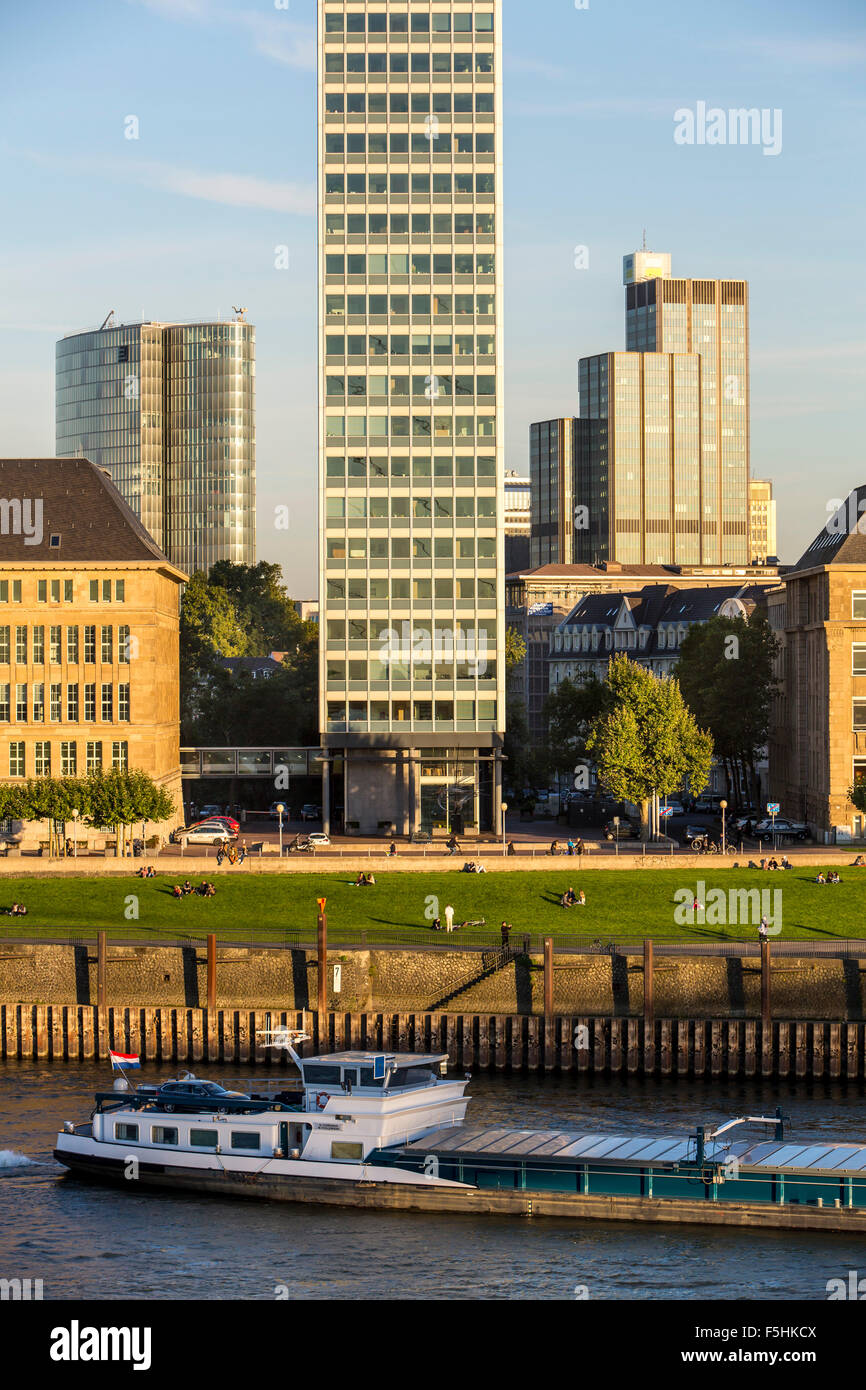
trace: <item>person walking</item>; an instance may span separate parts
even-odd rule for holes
[[[445,906],[446,933],[452,933],[454,929],[453,925],[454,913],[454,908],[451,904]]]
[[[578,838],[576,842],[576,851],[579,858],[583,855],[585,848],[582,838]]]
[[[505,921],[501,922],[501,942],[503,949],[507,949],[509,945],[509,939],[512,928],[511,924]]]

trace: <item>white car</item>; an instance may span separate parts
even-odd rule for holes
[[[181,832],[180,837],[183,843],[190,845],[199,844],[213,845],[226,844],[237,838],[223,823],[215,821],[208,821]]]
[[[322,832],[316,832],[311,834],[307,837],[310,845],[315,848],[326,846],[330,845],[331,841],[328,835]]]

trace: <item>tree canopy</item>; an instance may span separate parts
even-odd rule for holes
[[[713,754],[713,743],[710,734],[700,729],[684,700],[677,680],[667,677],[661,678],[622,655],[611,660],[607,680],[606,708],[594,721],[585,745],[595,762],[600,782],[612,796],[641,806],[642,830],[646,832],[649,802],[653,795],[669,795],[679,790],[687,777],[692,791],[698,793],[707,785]]]
[[[683,696],[699,723],[712,734],[716,754],[725,768],[729,798],[745,786],[754,804],[758,805],[757,766],[767,742],[772,700],[778,686],[773,667],[780,647],[762,609],[756,608],[748,619],[719,617],[691,627],[682,644],[676,673]]]

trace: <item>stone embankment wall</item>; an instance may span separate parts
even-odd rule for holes
[[[543,1014],[543,971],[541,957],[522,957],[491,973],[485,973],[481,953],[455,950],[406,951],[390,949],[348,950],[330,949],[328,965],[341,964],[341,991],[333,993],[333,971],[329,968],[328,1008],[348,1012],[387,1010],[532,1015]],[[761,1014],[761,962],[754,957],[664,956],[655,959],[654,1005],[657,1018],[753,1019]],[[106,1005],[116,1007],[204,1007],[207,1001],[206,946],[138,946],[109,942],[106,965]],[[216,954],[216,1000],[219,1008],[281,1007],[291,1009],[316,1008],[318,969],[314,950],[220,947]],[[856,1021],[866,1019],[866,945],[862,959],[780,957],[771,966],[772,1014],[790,1020]],[[17,1004],[96,1005],[97,965],[95,945],[0,944],[0,1001]],[[573,955],[562,952],[554,957],[554,1008],[556,1013],[619,1018],[641,1016],[644,1004],[642,955]]]

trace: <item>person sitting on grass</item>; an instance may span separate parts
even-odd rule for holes
[[[827,882],[833,884],[841,884],[841,879],[837,871],[832,871],[828,873]]]
[[[376,882],[375,878],[372,872],[370,872],[366,874],[365,873],[363,886],[375,886]]]
[[[818,884],[826,884],[827,880],[823,872],[824,871],[819,872],[814,881]]]
[[[193,888],[191,882],[187,879],[183,885],[183,891],[184,897],[193,893]]]
[[[858,855],[852,864],[852,867],[866,867],[866,862],[862,854],[858,854]]]
[[[183,888],[179,884],[175,884],[172,890],[172,894],[173,898],[178,899],[182,898],[184,894]]]
[[[351,886],[364,886],[365,882],[365,876],[363,871],[359,871],[356,878],[354,882]]]
[[[576,895],[573,888],[569,888],[562,896],[560,900],[560,905],[565,908],[570,908],[575,906],[577,902]]]
[[[577,905],[586,906],[586,896],[584,890],[580,890],[577,901]]]

